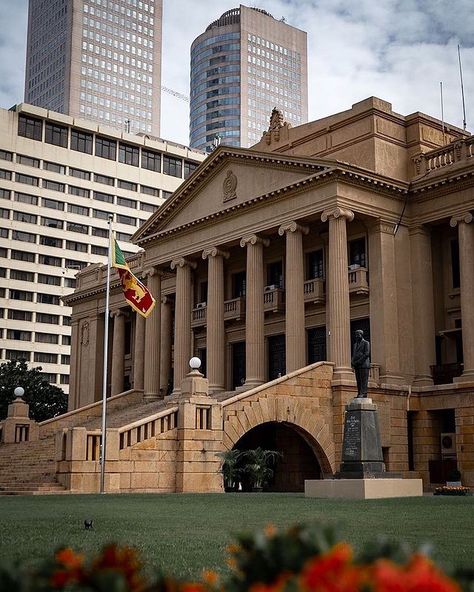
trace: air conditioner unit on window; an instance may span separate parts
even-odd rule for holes
[[[264,289],[266,292],[276,289],[276,285],[266,285]]]
[[[441,454],[444,458],[448,457],[452,457],[456,456],[456,433],[441,433],[440,437],[441,445]]]
[[[207,303],[205,302],[199,302],[201,303],[197,303],[196,306],[197,309],[205,308]]]

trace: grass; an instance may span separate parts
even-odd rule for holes
[[[225,571],[225,548],[232,538],[232,533],[242,530],[263,528],[268,523],[280,526],[321,520],[340,524],[342,536],[356,547],[383,534],[417,545],[430,541],[435,548],[434,557],[445,566],[471,566],[474,553],[474,497],[434,497],[357,501],[307,499],[301,494],[227,494],[177,495],[97,495],[18,497],[0,497],[0,557],[6,560],[23,559],[31,562],[49,555],[60,546],[69,545],[78,550],[89,552],[100,549],[105,543],[113,541],[136,546],[151,565],[164,567],[165,571],[181,576],[198,577],[203,567]],[[91,517],[95,523],[92,531],[84,531],[83,520]]]

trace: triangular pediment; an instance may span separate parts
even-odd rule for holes
[[[314,159],[290,157],[234,148],[220,147],[203,162],[193,174],[134,235],[133,242],[140,242],[151,236],[166,230],[181,227],[236,206],[240,208],[253,199],[285,187],[330,167],[332,163]]]

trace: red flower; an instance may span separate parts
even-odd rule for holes
[[[138,558],[137,552],[133,549],[128,547],[118,547],[115,545],[109,545],[102,550],[102,555],[93,563],[93,571],[107,570],[108,569],[122,573],[128,585],[129,592],[140,592],[145,589],[145,583],[140,574],[142,564]]]
[[[302,588],[308,592],[355,592],[360,589],[361,584],[364,578],[364,571],[360,568],[355,566],[351,563],[352,555],[352,550],[347,544],[342,543],[337,545],[326,554],[316,558],[310,561],[305,568],[301,577]]]

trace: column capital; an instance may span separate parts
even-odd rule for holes
[[[368,224],[369,229],[384,234],[394,235],[396,225],[391,222],[378,218],[370,221]]]
[[[326,222],[330,218],[337,219],[341,217],[345,218],[349,222],[354,219],[354,212],[348,209],[346,209],[336,206],[323,211],[321,215],[321,221]]]
[[[409,235],[412,236],[416,235],[429,236],[431,235],[431,231],[430,228],[423,224],[416,224],[418,225],[410,226],[409,229]]]
[[[115,310],[110,312],[110,317],[115,318],[117,318],[123,316],[125,317],[129,315],[128,314],[126,311],[119,309],[121,310]]]
[[[290,232],[292,233],[299,232],[302,234],[307,235],[309,232],[309,227],[302,225],[295,221],[289,221],[284,223],[279,227],[278,232],[279,235],[282,236],[286,233]]]
[[[205,249],[204,249],[202,253],[202,259],[205,260],[211,257],[217,257],[219,256],[225,258],[223,259],[228,259],[230,255],[229,252],[222,250],[217,247],[210,247]]]
[[[187,267],[191,267],[189,268],[194,269],[198,266],[197,265],[196,263],[187,259],[183,257],[176,259],[171,261],[171,262],[170,266],[172,270],[174,270],[179,267],[182,268]]]
[[[460,223],[463,222],[467,224],[471,223],[473,221],[473,217],[472,213],[468,211],[469,212],[464,212],[460,214],[454,215],[450,220],[450,226],[454,228],[455,227]]]
[[[170,296],[171,295],[163,295],[161,298],[161,304],[166,305],[171,304],[173,300]]]
[[[160,269],[156,267],[149,267],[151,268],[146,268],[143,273],[143,277],[146,278],[156,276],[162,276],[164,272]]]
[[[246,236],[241,239],[240,244],[241,247],[244,247],[250,244],[252,245],[261,244],[266,247],[270,244],[270,243],[269,239],[260,237],[259,236],[255,234],[251,234]]]

